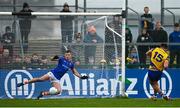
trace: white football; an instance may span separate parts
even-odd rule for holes
[[[128,93],[125,92],[123,95],[123,97],[129,98],[128,97]]]
[[[57,89],[55,87],[51,87],[49,90],[49,93],[52,95],[57,93]]]

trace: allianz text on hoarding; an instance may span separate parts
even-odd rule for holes
[[[115,71],[113,70],[106,70],[102,71],[101,69],[99,70],[80,69],[79,71],[81,74],[85,74],[89,76],[89,79],[85,80],[82,80],[74,76],[71,71],[64,75],[62,79],[60,80],[60,84],[62,89],[62,93],[59,95],[54,97],[57,97],[55,98],[68,97],[102,97],[100,96],[109,97],[116,96],[121,94],[121,81],[117,80],[115,76]],[[48,90],[51,86],[50,82],[46,81],[47,82],[41,82],[33,84],[29,84],[22,87],[16,87],[17,83],[21,82],[28,79],[33,79],[31,78],[42,76],[42,75],[47,73],[49,71],[47,70],[33,70],[29,71],[25,70],[0,70],[1,83],[0,88],[0,97],[3,98],[34,98],[38,96],[40,92],[44,90]],[[126,78],[132,83],[127,83],[126,86],[126,91],[129,95],[129,97],[141,98],[145,98],[150,97],[153,93],[152,87],[149,84],[149,83],[147,75],[147,70],[133,69],[131,69],[126,71]],[[179,92],[180,88],[178,85],[178,80],[177,76],[180,75],[180,74],[177,69],[170,69],[166,71],[165,70],[163,76],[159,82],[159,84],[161,88],[166,95],[170,95],[171,97],[175,97],[179,98],[180,96]]]

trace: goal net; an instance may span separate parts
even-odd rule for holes
[[[72,75],[66,75],[61,79],[62,93],[63,96],[71,95],[80,96],[98,97],[99,96],[113,96],[122,95],[125,91],[123,81],[126,78],[122,76],[123,69],[125,69],[125,52],[123,51],[125,48],[123,42],[123,34],[125,31],[125,24],[124,19],[121,14],[115,13],[61,13],[55,12],[50,13],[36,12],[32,12],[31,15],[36,17],[27,19],[32,21],[31,30],[29,36],[28,43],[22,36],[21,24],[20,23],[23,18],[17,17],[16,21],[16,31],[19,36],[16,40],[16,49],[15,53],[22,57],[23,64],[28,61],[28,57],[32,56],[36,56],[41,57],[42,61],[47,58],[47,62],[44,62],[40,64],[36,63],[32,65],[35,67],[28,67],[28,65],[25,65],[24,69],[49,69],[53,68],[57,63],[50,61],[50,58],[55,55],[60,55],[62,56],[66,49],[70,49],[73,53],[73,57],[72,59],[80,73],[88,75],[90,78],[84,81],[80,81],[76,78],[73,77],[74,81],[71,80],[72,88],[67,88],[69,87],[67,83],[69,76],[71,79]],[[8,13],[1,13],[0,14],[10,14]]]

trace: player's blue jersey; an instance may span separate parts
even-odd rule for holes
[[[58,61],[58,63],[57,67],[51,70],[51,71],[57,79],[61,79],[61,78],[69,69],[73,69],[74,67],[74,63],[72,61],[68,60],[63,57],[60,57]]]

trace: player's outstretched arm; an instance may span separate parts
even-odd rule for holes
[[[60,56],[56,55],[50,59],[52,60],[50,61],[55,61],[59,59],[59,57]]]
[[[151,56],[151,52],[152,54],[153,49],[150,49],[150,50],[146,52],[147,57],[148,56]]]
[[[86,76],[82,76],[74,67],[72,70],[73,74],[81,79],[88,79],[90,77]]]
[[[164,63],[164,68],[167,69],[169,65],[169,61],[167,60],[165,60]]]

